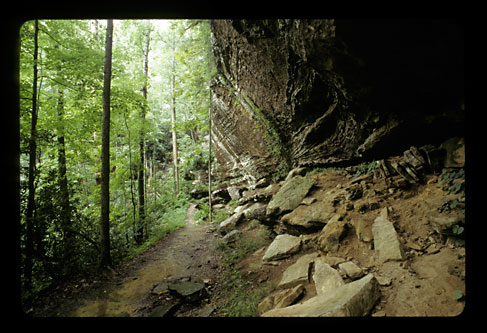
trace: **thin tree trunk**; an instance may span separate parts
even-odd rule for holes
[[[176,44],[173,44],[172,63],[171,91],[171,122],[173,149],[173,156],[174,172],[174,176],[175,196],[177,196],[179,192],[179,184],[178,161],[178,154],[176,130],[175,126],[176,124],[176,119],[175,96],[175,58]]]
[[[103,93],[103,105],[102,128],[102,169],[101,198],[101,256],[100,267],[105,268],[112,265],[110,251],[109,217],[109,188],[110,166],[110,108],[110,95],[111,75],[112,53],[113,20],[107,20],[107,26],[105,46],[104,80]]]
[[[140,244],[144,238],[145,210],[145,146],[144,129],[143,127],[146,114],[145,106],[141,108],[142,127],[140,133],[140,150],[139,148],[140,158],[138,180],[139,208],[139,225],[137,231],[136,238],[135,236],[136,242]],[[147,101],[147,93],[148,71],[148,58],[150,43],[150,27],[146,34],[146,43],[144,53],[144,85],[142,89],[142,93],[145,100]]]
[[[28,196],[26,218],[26,243],[24,269],[24,287],[27,292],[31,290],[32,286],[32,278],[33,236],[33,223],[34,207],[35,189],[34,182],[35,174],[36,152],[37,148],[36,145],[37,133],[36,129],[37,123],[37,102],[38,58],[38,34],[39,30],[38,25],[38,20],[35,20],[34,36],[33,73],[32,105],[31,128],[31,134],[29,146],[28,192]]]
[[[128,135],[129,149],[129,161],[130,179],[130,183],[131,199],[133,210],[133,230],[135,236],[136,234],[136,203],[134,191],[134,180],[132,160],[131,145],[130,129],[129,129],[125,113],[124,114],[124,121],[127,131]]]
[[[212,96],[211,89],[210,87],[209,94],[209,151],[208,172],[208,182],[209,204],[209,222],[211,225],[212,221],[212,197],[211,184],[212,186],[211,177],[211,151],[212,153],[211,147],[212,133],[211,135],[212,125],[212,119],[211,100]]]
[[[67,172],[65,150],[65,143],[63,117],[64,113],[63,90],[58,90],[59,97],[58,98],[58,110],[57,115],[59,123],[58,132],[57,136],[59,145],[58,150],[58,158],[59,180],[60,193],[61,215],[62,227],[64,234],[64,262],[66,263],[73,258],[72,247],[72,240],[71,209],[69,199]]]

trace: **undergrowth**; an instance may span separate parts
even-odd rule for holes
[[[243,235],[233,243],[227,244],[221,241],[217,243],[217,249],[221,252],[222,256],[223,268],[224,268],[221,282],[224,288],[225,300],[223,306],[223,311],[227,317],[253,317],[258,315],[257,307],[262,298],[275,289],[275,285],[269,282],[256,285],[251,281],[246,280],[235,265],[248,255],[256,251],[267,243],[268,235],[266,232],[260,232],[256,238]]]

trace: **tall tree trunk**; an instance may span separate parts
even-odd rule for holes
[[[175,58],[176,44],[174,43],[172,52],[172,65],[171,88],[171,127],[172,131],[173,153],[174,175],[175,196],[177,196],[179,192],[179,184],[178,161],[178,154],[176,130],[175,126],[176,124],[176,119],[175,96]]]
[[[102,166],[101,199],[101,254],[100,267],[103,268],[111,266],[110,244],[109,223],[109,188],[110,166],[110,94],[111,76],[112,54],[113,20],[107,20],[107,25],[105,47],[104,78],[103,95],[102,137],[102,152],[101,161]]]
[[[58,108],[57,115],[59,123],[57,137],[59,146],[58,149],[58,158],[59,180],[60,194],[61,216],[62,229],[64,233],[63,243],[64,241],[64,264],[68,269],[70,265],[66,265],[73,257],[72,248],[72,241],[73,229],[71,223],[71,209],[69,199],[69,195],[67,173],[65,150],[64,126],[63,122],[64,110],[63,91],[59,89],[58,92]]]
[[[212,95],[211,88],[210,86],[209,93],[209,151],[208,172],[208,183],[209,205],[209,222],[211,225],[212,221],[212,194],[211,187],[212,183],[211,178],[211,170],[212,172],[211,163],[211,154],[212,152],[211,147],[212,133],[211,135],[212,127],[212,118],[211,101]]]
[[[38,34],[39,30],[38,25],[38,20],[35,20],[33,66],[33,77],[32,100],[31,131],[31,135],[29,145],[29,158],[28,181],[28,196],[26,218],[25,258],[24,267],[24,287],[27,292],[31,290],[32,286],[33,233],[33,224],[35,189],[34,182],[35,174],[37,131],[36,132],[37,120],[37,103],[38,57]]]
[[[142,106],[141,113],[142,127],[140,131],[140,150],[139,148],[140,158],[138,180],[139,208],[139,224],[136,235],[135,239],[138,244],[142,243],[144,236],[145,212],[145,147],[144,128],[144,124],[146,113],[145,106]],[[146,40],[144,54],[144,85],[142,89],[142,93],[145,100],[147,101],[147,94],[148,72],[148,59],[150,43],[150,34],[151,30],[149,26],[146,35]]]
[[[137,234],[136,221],[136,203],[134,191],[134,174],[133,176],[134,169],[132,163],[132,154],[130,130],[127,123],[127,118],[125,112],[124,114],[124,122],[127,130],[128,136],[129,148],[128,146],[129,154],[129,161],[130,179],[130,183],[131,199],[133,211],[133,232],[135,236]]]
[[[211,76],[208,84],[209,92],[208,109],[209,117],[209,150],[208,173],[208,180],[209,202],[209,222],[212,223],[212,200],[211,191],[212,181],[211,177],[212,165],[212,145],[212,103]],[[208,47],[207,62],[208,68],[208,72],[211,72],[211,45],[209,37],[206,41]]]

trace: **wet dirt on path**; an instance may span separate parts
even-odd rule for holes
[[[124,316],[147,316],[156,298],[151,292],[159,283],[172,281],[183,278],[193,281],[215,281],[218,274],[218,255],[215,249],[216,239],[210,225],[197,225],[193,217],[196,210],[195,205],[191,204],[188,210],[186,226],[173,232],[145,253],[131,260],[131,262],[126,264],[129,268],[118,280],[113,282],[103,293],[94,299],[86,299],[82,305],[67,315],[69,316],[82,317]]]

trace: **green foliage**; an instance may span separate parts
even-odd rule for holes
[[[465,175],[463,167],[456,170],[444,168],[440,177],[438,185],[441,188],[449,194],[454,193],[452,194],[457,194],[465,190],[464,185],[465,184],[464,179]]]
[[[373,174],[373,173],[377,168],[377,161],[373,161],[369,163],[363,162],[360,164],[359,164],[357,169],[354,175],[353,174],[353,178],[356,178],[363,175],[368,174]]]
[[[175,21],[164,31],[157,22],[125,20],[115,21],[113,50],[111,99],[110,176],[110,225],[111,251],[114,264],[145,250],[166,234],[184,225],[194,169],[206,168],[210,157],[207,150],[209,81],[216,71],[210,58],[209,23],[183,20]],[[35,177],[35,204],[33,236],[34,245],[33,290],[23,292],[24,298],[33,295],[54,282],[93,270],[97,267],[99,255],[100,187],[97,183],[100,176],[102,97],[105,34],[106,22],[93,20],[39,20],[39,28],[37,154]],[[25,253],[27,232],[26,227],[28,160],[32,107],[34,21],[28,21],[20,29],[19,77],[20,113],[20,191],[21,223],[20,227],[21,271],[24,272]],[[176,125],[179,141],[181,178],[179,196],[174,196],[173,169],[166,166],[171,162],[171,123],[169,113],[170,96],[169,78],[172,71],[176,78],[176,106],[178,115]],[[137,182],[137,169],[140,163],[140,135],[145,137],[146,215],[144,225],[140,224],[138,213]],[[64,137],[64,146],[71,218],[69,226],[63,222],[61,204],[63,198],[60,188],[59,137]],[[143,65],[145,34],[152,28],[149,58],[148,100],[144,99],[141,90],[145,81]],[[133,240],[137,227],[144,228],[146,237],[140,246]],[[176,67],[172,70],[170,59],[175,50]],[[145,110],[145,121],[140,116],[141,110]],[[170,48],[177,42],[176,50]]]
[[[453,234],[459,236],[457,235],[461,235],[463,233],[464,229],[462,226],[458,225],[454,225],[452,229]]]
[[[257,307],[263,297],[275,289],[275,286],[269,282],[256,286],[251,282],[246,280],[236,266],[234,265],[245,257],[268,243],[269,239],[269,233],[263,231],[255,239],[244,235],[231,244],[226,244],[221,241],[217,243],[217,248],[222,254],[222,261],[224,264],[223,274],[221,278],[221,282],[225,290],[225,300],[223,308],[226,316],[234,317],[238,316],[242,317],[254,316],[258,316]]]

